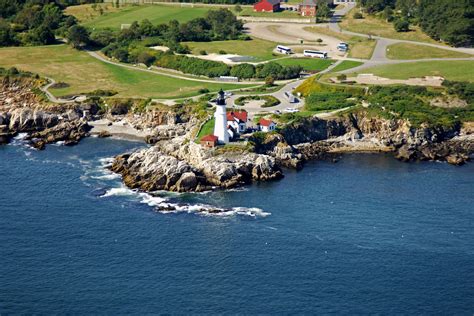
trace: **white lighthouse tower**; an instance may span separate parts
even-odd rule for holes
[[[214,135],[218,138],[218,142],[224,144],[229,143],[229,135],[227,131],[227,122],[226,103],[224,93],[221,88],[218,94],[218,96],[216,104],[216,108],[214,116],[215,118]]]

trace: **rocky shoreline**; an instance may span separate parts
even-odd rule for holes
[[[161,190],[180,192],[199,192],[220,188],[228,189],[259,181],[279,180],[283,177],[283,168],[301,169],[306,161],[318,159],[328,159],[336,161],[341,154],[356,152],[389,152],[402,161],[423,161],[428,160],[445,161],[454,165],[462,165],[474,155],[474,127],[457,125],[447,128],[423,126],[414,127],[407,121],[374,117],[362,112],[325,119],[314,117],[301,119],[286,125],[276,132],[251,137],[243,144],[213,149],[207,149],[194,142],[194,133],[201,121],[187,113],[179,115],[170,111],[149,111],[141,114],[121,113],[114,115],[110,113],[98,113],[98,106],[93,103],[82,102],[66,106],[46,104],[33,92],[33,83],[19,80],[3,81],[0,93],[0,143],[6,143],[18,133],[28,133],[27,139],[33,147],[42,150],[48,143],[64,142],[65,146],[77,144],[83,137],[91,136],[91,126],[102,126],[94,132],[100,137],[108,137],[123,130],[125,126],[153,146],[115,157],[111,170],[122,175],[124,183],[130,188],[150,192]],[[121,124],[112,125],[116,120]]]

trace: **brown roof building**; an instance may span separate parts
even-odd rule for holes
[[[203,137],[202,137],[200,141],[201,146],[208,148],[213,148],[217,145],[218,139],[218,137],[214,135],[207,135]]]

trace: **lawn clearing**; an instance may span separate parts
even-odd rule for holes
[[[281,59],[276,61],[277,63],[286,66],[300,65],[305,71],[318,72],[319,72],[328,68],[334,61],[329,59],[325,59],[303,58],[284,58],[286,59]]]
[[[372,74],[383,77],[393,79],[407,79],[412,77],[433,76],[441,76],[448,80],[457,81],[467,81],[474,82],[474,61],[422,61],[417,62],[398,64],[394,64],[374,67],[363,70],[363,73]]]
[[[438,58],[467,58],[474,57],[474,55],[432,47],[407,43],[397,43],[387,47],[387,57],[390,59],[402,60],[411,59]]]
[[[202,137],[215,133],[214,132],[215,118],[213,118],[204,123],[199,132],[196,138],[196,142],[199,143]]]
[[[198,17],[202,17],[212,8],[198,7],[186,7],[162,5],[144,5],[136,6],[127,6],[116,12],[105,13],[105,14],[84,23],[84,25],[93,28],[104,28],[108,27],[116,29],[120,28],[122,24],[130,24],[137,20],[139,22],[147,18],[151,23],[156,24],[168,23],[171,20],[176,20],[180,22],[186,22]]]
[[[102,16],[106,14],[113,13],[121,10],[119,8],[115,8],[111,3],[97,3],[95,4],[87,4],[71,6],[67,7],[64,11],[66,15],[71,15],[77,18],[81,22],[86,22]]]
[[[431,43],[439,44],[440,43],[432,39],[427,35],[421,31],[419,27],[410,25],[411,32],[396,32],[392,23],[387,22],[383,19],[365,14],[363,19],[354,19],[352,15],[360,9],[358,8],[354,8],[344,17],[343,21],[339,24],[342,29],[358,33],[367,34],[389,38]]]
[[[220,53],[222,50],[228,54],[235,54],[243,56],[251,56],[255,58],[251,60],[251,62],[262,61],[277,58],[278,56],[273,56],[273,50],[276,46],[276,43],[260,39],[254,38],[249,41],[236,40],[205,42],[183,42],[182,45],[188,45],[194,55],[199,55],[201,51],[205,51],[208,53]]]
[[[253,17],[260,17],[280,19],[288,19],[286,18],[295,19],[308,19],[308,17],[304,17],[300,15],[299,14],[298,12],[294,11],[287,10],[283,10],[276,12],[258,12],[254,11],[252,7],[246,7],[240,12],[235,12],[235,10],[231,11],[236,15],[244,17],[246,16]]]
[[[205,83],[175,78],[157,74],[134,70],[102,62],[92,57],[85,52],[81,52],[64,45],[53,45],[49,46],[25,47],[0,48],[0,67],[8,68],[14,66],[22,70],[28,71],[53,78],[58,82],[66,82],[70,87],[50,90],[55,96],[62,96],[90,92],[97,89],[107,89],[117,91],[119,97],[162,98],[176,98],[187,97],[199,94],[199,90],[206,88],[213,92],[221,89],[233,89],[249,87],[245,85],[217,83]]]
[[[328,28],[324,27],[306,27],[305,30],[316,34],[320,34],[330,36],[338,39],[349,44],[349,52],[348,57],[352,58],[365,59],[369,59],[371,58],[376,45],[376,41],[360,36],[348,35],[340,32],[336,32]]]
[[[345,60],[346,61],[343,61],[338,65],[331,70],[331,73],[341,72],[345,70],[357,67],[363,64],[362,62]]]

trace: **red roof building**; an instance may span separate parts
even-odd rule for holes
[[[260,118],[259,122],[260,130],[264,132],[267,132],[275,130],[276,125],[272,120],[268,120],[263,118]]]
[[[261,12],[276,12],[280,10],[280,0],[260,0],[260,1],[254,4],[254,11]]]
[[[316,0],[303,0],[298,6],[298,12],[299,10],[301,16],[307,16],[314,17],[316,16],[317,8],[317,4]]]
[[[201,146],[208,148],[212,148],[216,146],[218,141],[218,137],[214,135],[205,135],[207,136],[203,136],[200,141]]]
[[[228,123],[239,134],[245,132],[247,128],[248,115],[247,111],[233,111],[231,112],[227,112],[227,121]]]

